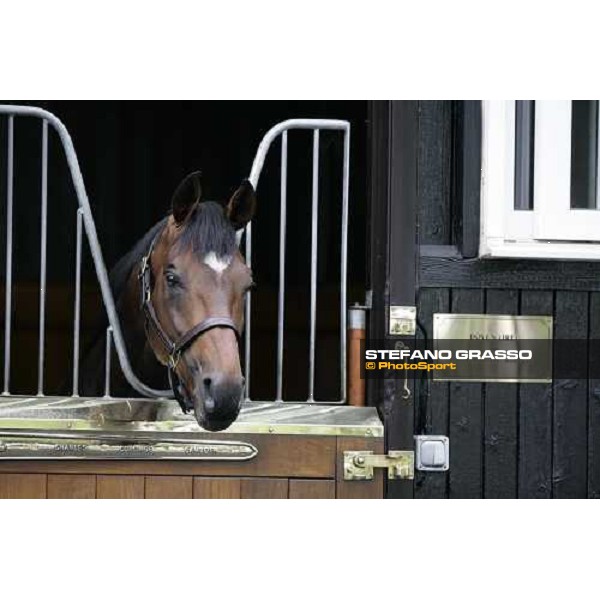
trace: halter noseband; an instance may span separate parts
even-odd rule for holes
[[[145,319],[146,331],[150,327],[160,341],[168,356],[167,363],[169,382],[174,394],[184,413],[193,410],[193,404],[176,374],[175,369],[183,352],[200,336],[213,328],[227,328],[233,330],[239,341],[240,334],[233,320],[228,317],[208,317],[181,335],[176,341],[172,341],[159,322],[151,298],[152,289],[150,261],[155,244],[162,232],[159,232],[152,241],[147,253],[142,257],[139,276],[141,283],[141,304]]]

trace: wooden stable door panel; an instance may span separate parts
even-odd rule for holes
[[[376,468],[374,481],[343,481],[343,450],[369,450],[378,454],[383,453],[383,438],[288,435],[247,435],[227,436],[252,443],[258,448],[258,455],[249,461],[155,460],[123,461],[119,460],[88,460],[66,461],[62,460],[28,461],[10,460],[0,461],[0,497],[99,498],[103,499],[136,498],[165,499],[218,498],[287,498],[298,499],[321,498],[379,498],[383,496],[383,471]]]
[[[289,483],[289,499],[335,499],[335,482],[331,480],[292,479]]]
[[[247,499],[283,499],[288,498],[288,479],[283,479],[255,478],[257,479],[246,479],[242,480],[241,489],[241,497]]]
[[[97,478],[96,490],[97,498],[102,499],[144,499],[145,479],[143,476],[112,475],[98,475]]]
[[[193,498],[198,499],[239,499],[241,496],[241,479],[237,478],[217,478],[219,477],[211,478],[195,477],[193,484]]]
[[[41,499],[46,498],[46,493],[47,478],[45,474],[0,474],[0,499]]]
[[[52,474],[54,475],[48,475],[47,488],[47,497],[55,499],[94,499],[96,496],[96,475],[90,475]]]
[[[192,499],[193,477],[165,476],[147,476],[145,483],[145,497],[149,499]]]

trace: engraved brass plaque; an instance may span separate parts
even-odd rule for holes
[[[454,350],[473,347],[480,350],[491,349],[511,349],[520,350],[526,348],[532,350],[535,361],[515,361],[511,362],[488,361],[484,366],[482,362],[473,368],[468,364],[462,369],[463,373],[472,373],[472,376],[449,376],[448,373],[434,371],[433,378],[438,381],[465,381],[518,383],[548,383],[552,381],[552,343],[553,321],[552,316],[459,314],[435,313],[433,320],[433,335],[436,348],[448,347]]]
[[[188,439],[165,437],[155,439],[150,436],[138,436],[114,435],[109,432],[41,431],[0,429],[0,460],[29,459],[60,459],[143,460],[154,459],[214,461],[244,461],[254,459],[258,454],[258,449],[252,444],[240,441],[196,439]]]
[[[495,315],[467,314],[455,314],[435,313],[433,323],[434,339],[457,340],[517,340],[521,339],[552,340],[552,334],[553,320],[551,316]]]

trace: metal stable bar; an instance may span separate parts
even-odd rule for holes
[[[246,399],[250,400],[251,351],[251,291],[248,291],[245,302],[245,360],[244,364],[245,384],[245,389]],[[250,221],[245,228],[245,258],[247,266],[251,269],[252,263],[251,249],[252,243],[252,230]]]
[[[13,186],[14,164],[14,118],[11,114],[8,118],[7,145],[7,219],[6,258],[5,307],[4,348],[4,376],[3,395],[9,395],[10,379],[11,337],[12,311],[12,266],[13,234],[12,230],[13,220]]]
[[[111,367],[112,334],[112,327],[108,326],[106,330],[105,360],[105,390],[104,397],[110,397],[110,389]]]
[[[277,358],[277,376],[276,401],[283,401],[283,363],[284,329],[285,291],[285,261],[286,239],[287,199],[287,131],[283,131],[281,141],[281,166],[280,189],[280,240],[279,250],[280,254],[279,269],[278,319]]]
[[[40,262],[40,283],[39,308],[38,361],[38,388],[37,392],[38,396],[43,396],[44,380],[44,360],[45,338],[45,318],[46,296],[47,249],[47,194],[48,172],[48,122],[44,119],[42,122],[42,142],[41,177],[41,239]]]
[[[347,266],[348,244],[347,236],[348,230],[349,196],[350,154],[350,130],[348,127],[344,133],[343,179],[342,202],[341,243],[340,319],[340,385],[341,391],[339,403],[345,403],[347,399]]]
[[[79,205],[82,210],[83,221],[107,316],[112,329],[115,346],[121,368],[129,384],[141,395],[153,398],[172,397],[172,390],[157,390],[148,386],[138,379],[131,367],[118,316],[92,213],[83,178],[71,138],[65,126],[55,115],[38,107],[9,105],[0,105],[0,114],[9,115],[9,203],[10,215],[7,209],[7,226],[9,234],[7,238],[7,264],[12,255],[12,122],[13,116],[34,117],[47,121],[58,134],[62,144]],[[5,354],[5,393],[8,394],[8,375],[10,368],[10,322],[7,316],[8,328],[8,354]],[[12,282],[12,272],[7,269],[7,285]],[[10,308],[9,302],[6,307]],[[10,247],[10,257],[8,252]]]
[[[81,306],[81,270],[82,248],[83,218],[83,212],[80,207],[77,211],[76,238],[75,289],[74,310],[73,354],[73,396],[79,396],[79,371],[80,349],[80,328]]]
[[[319,129],[313,131],[313,156],[312,179],[312,204],[311,227],[311,265],[310,288],[310,322],[309,345],[309,366],[308,389],[308,402],[314,401],[315,356],[316,334],[317,275],[318,263],[318,207],[319,201],[318,197],[319,157]]]

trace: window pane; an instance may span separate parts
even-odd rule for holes
[[[571,157],[571,208],[584,209],[593,209],[597,208],[596,196],[598,153],[598,101],[572,101],[572,134]]]
[[[534,143],[535,101],[516,101],[515,129],[515,187],[514,206],[515,210],[533,210],[533,179]]]

